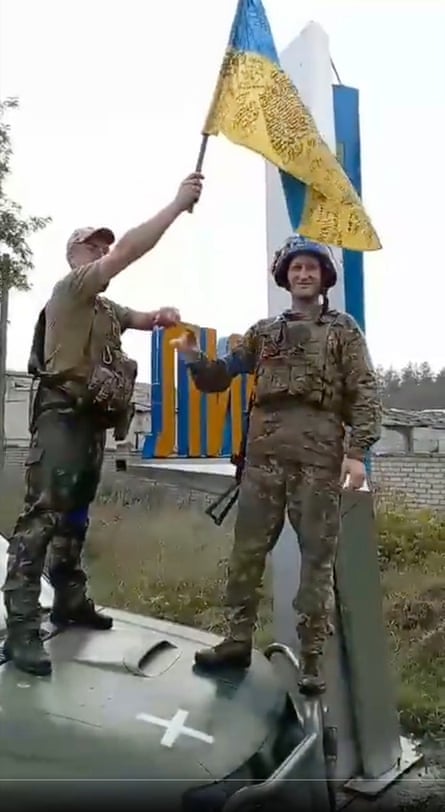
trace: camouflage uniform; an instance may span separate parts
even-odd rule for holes
[[[256,373],[255,399],[250,418],[245,467],[241,483],[233,547],[229,564],[227,591],[229,634],[225,642],[215,649],[196,653],[197,663],[208,666],[231,662],[249,666],[251,646],[266,558],[280,536],[287,508],[290,523],[297,534],[302,556],[301,581],[294,601],[302,657],[308,677],[307,684],[323,684],[318,672],[318,664],[331,628],[331,611],[334,605],[333,573],[339,527],[340,478],[344,451],[345,424],[351,427],[348,457],[363,460],[367,451],[379,437],[381,413],[376,377],[362,332],[351,316],[331,310],[323,312],[318,305],[311,314],[301,315],[289,311],[276,318],[264,319],[248,330],[240,346],[223,359],[209,360],[203,355],[188,367],[197,388],[208,393],[221,392],[228,388],[234,375]]]
[[[39,637],[40,617],[39,601],[40,583],[46,560],[46,570],[56,595],[50,619],[57,625],[72,623],[109,630],[112,619],[96,612],[93,602],[87,597],[87,577],[81,565],[81,556],[88,525],[88,507],[95,497],[101,474],[107,425],[104,415],[85,395],[85,372],[105,348],[108,352],[120,349],[120,334],[126,327],[128,311],[112,302],[94,295],[99,286],[97,262],[72,271],[57,284],[36,328],[30,364],[33,371],[40,367],[39,383],[32,410],[30,451],[26,462],[24,510],[18,519],[9,543],[7,574],[3,587],[7,618],[8,637],[5,654],[15,660],[17,666],[33,673],[50,673],[51,667]],[[39,353],[38,328],[42,345]]]

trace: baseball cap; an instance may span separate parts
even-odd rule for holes
[[[66,248],[67,254],[75,244],[80,244],[85,242],[89,239],[94,236],[100,237],[102,239],[110,246],[115,240],[115,236],[111,229],[104,227],[100,227],[98,228],[89,226],[91,227],[83,227],[75,230],[68,239]]]

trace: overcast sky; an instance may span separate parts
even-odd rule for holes
[[[34,321],[57,279],[65,273],[64,245],[71,230],[87,224],[110,225],[118,235],[147,218],[172,198],[181,179],[194,168],[203,123],[232,21],[236,0],[63,0],[0,0],[0,94],[19,96],[21,109],[13,115],[14,175],[8,191],[30,214],[51,215],[54,223],[32,241],[36,265],[31,293],[11,295],[8,368],[25,369]],[[320,23],[329,35],[332,55],[343,82],[361,89],[362,171],[365,203],[385,248],[365,259],[367,332],[374,361],[386,365],[427,360],[436,368],[445,365],[442,332],[445,296],[445,261],[443,248],[445,165],[445,4],[439,0],[324,0],[264,0],[278,49],[282,50],[311,19]],[[184,215],[152,253],[123,273],[110,287],[111,298],[142,310],[169,304],[179,307],[185,320],[217,328],[219,334],[242,331],[266,313],[266,276],[264,164],[260,158],[220,138],[211,139],[205,164],[205,192],[193,215]],[[125,339],[125,346],[139,361],[139,380],[149,379],[147,335],[132,332]]]

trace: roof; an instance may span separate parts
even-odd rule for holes
[[[384,409],[383,418],[383,425],[388,428],[395,427],[393,428],[427,427],[435,429],[445,429],[445,409],[441,410],[405,410],[391,408],[393,409]],[[135,382],[134,399],[137,411],[141,412],[150,411],[151,393],[151,384],[144,382]],[[18,389],[29,389],[32,378],[28,373],[12,370],[7,371],[8,378],[14,380],[14,387]]]
[[[385,409],[383,416],[383,425],[386,427],[398,427],[402,428],[419,427],[426,427],[436,429],[445,429],[445,410],[417,410]]]

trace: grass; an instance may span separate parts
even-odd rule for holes
[[[390,639],[393,664],[399,679],[399,707],[401,719],[406,729],[418,734],[426,733],[443,741],[445,733],[445,516],[426,511],[407,511],[400,507],[385,505],[377,511],[377,523],[379,539],[379,555],[384,593],[384,612]]]
[[[232,541],[230,520],[224,528],[216,528],[198,504],[164,494],[166,489],[127,488],[115,480],[104,484],[100,495],[91,512],[92,521],[88,549],[87,564],[95,599],[103,604],[197,626],[218,633],[224,633],[222,606],[227,561]],[[405,729],[418,735],[426,734],[443,742],[445,730],[445,517],[426,512],[408,512],[399,505],[377,504],[377,522],[379,541],[379,555],[384,596],[384,609],[393,666],[398,678],[400,718]],[[7,535],[21,505],[21,485],[7,483],[2,488],[0,512],[0,530]],[[256,641],[261,646],[271,640],[271,604],[267,573]]]

